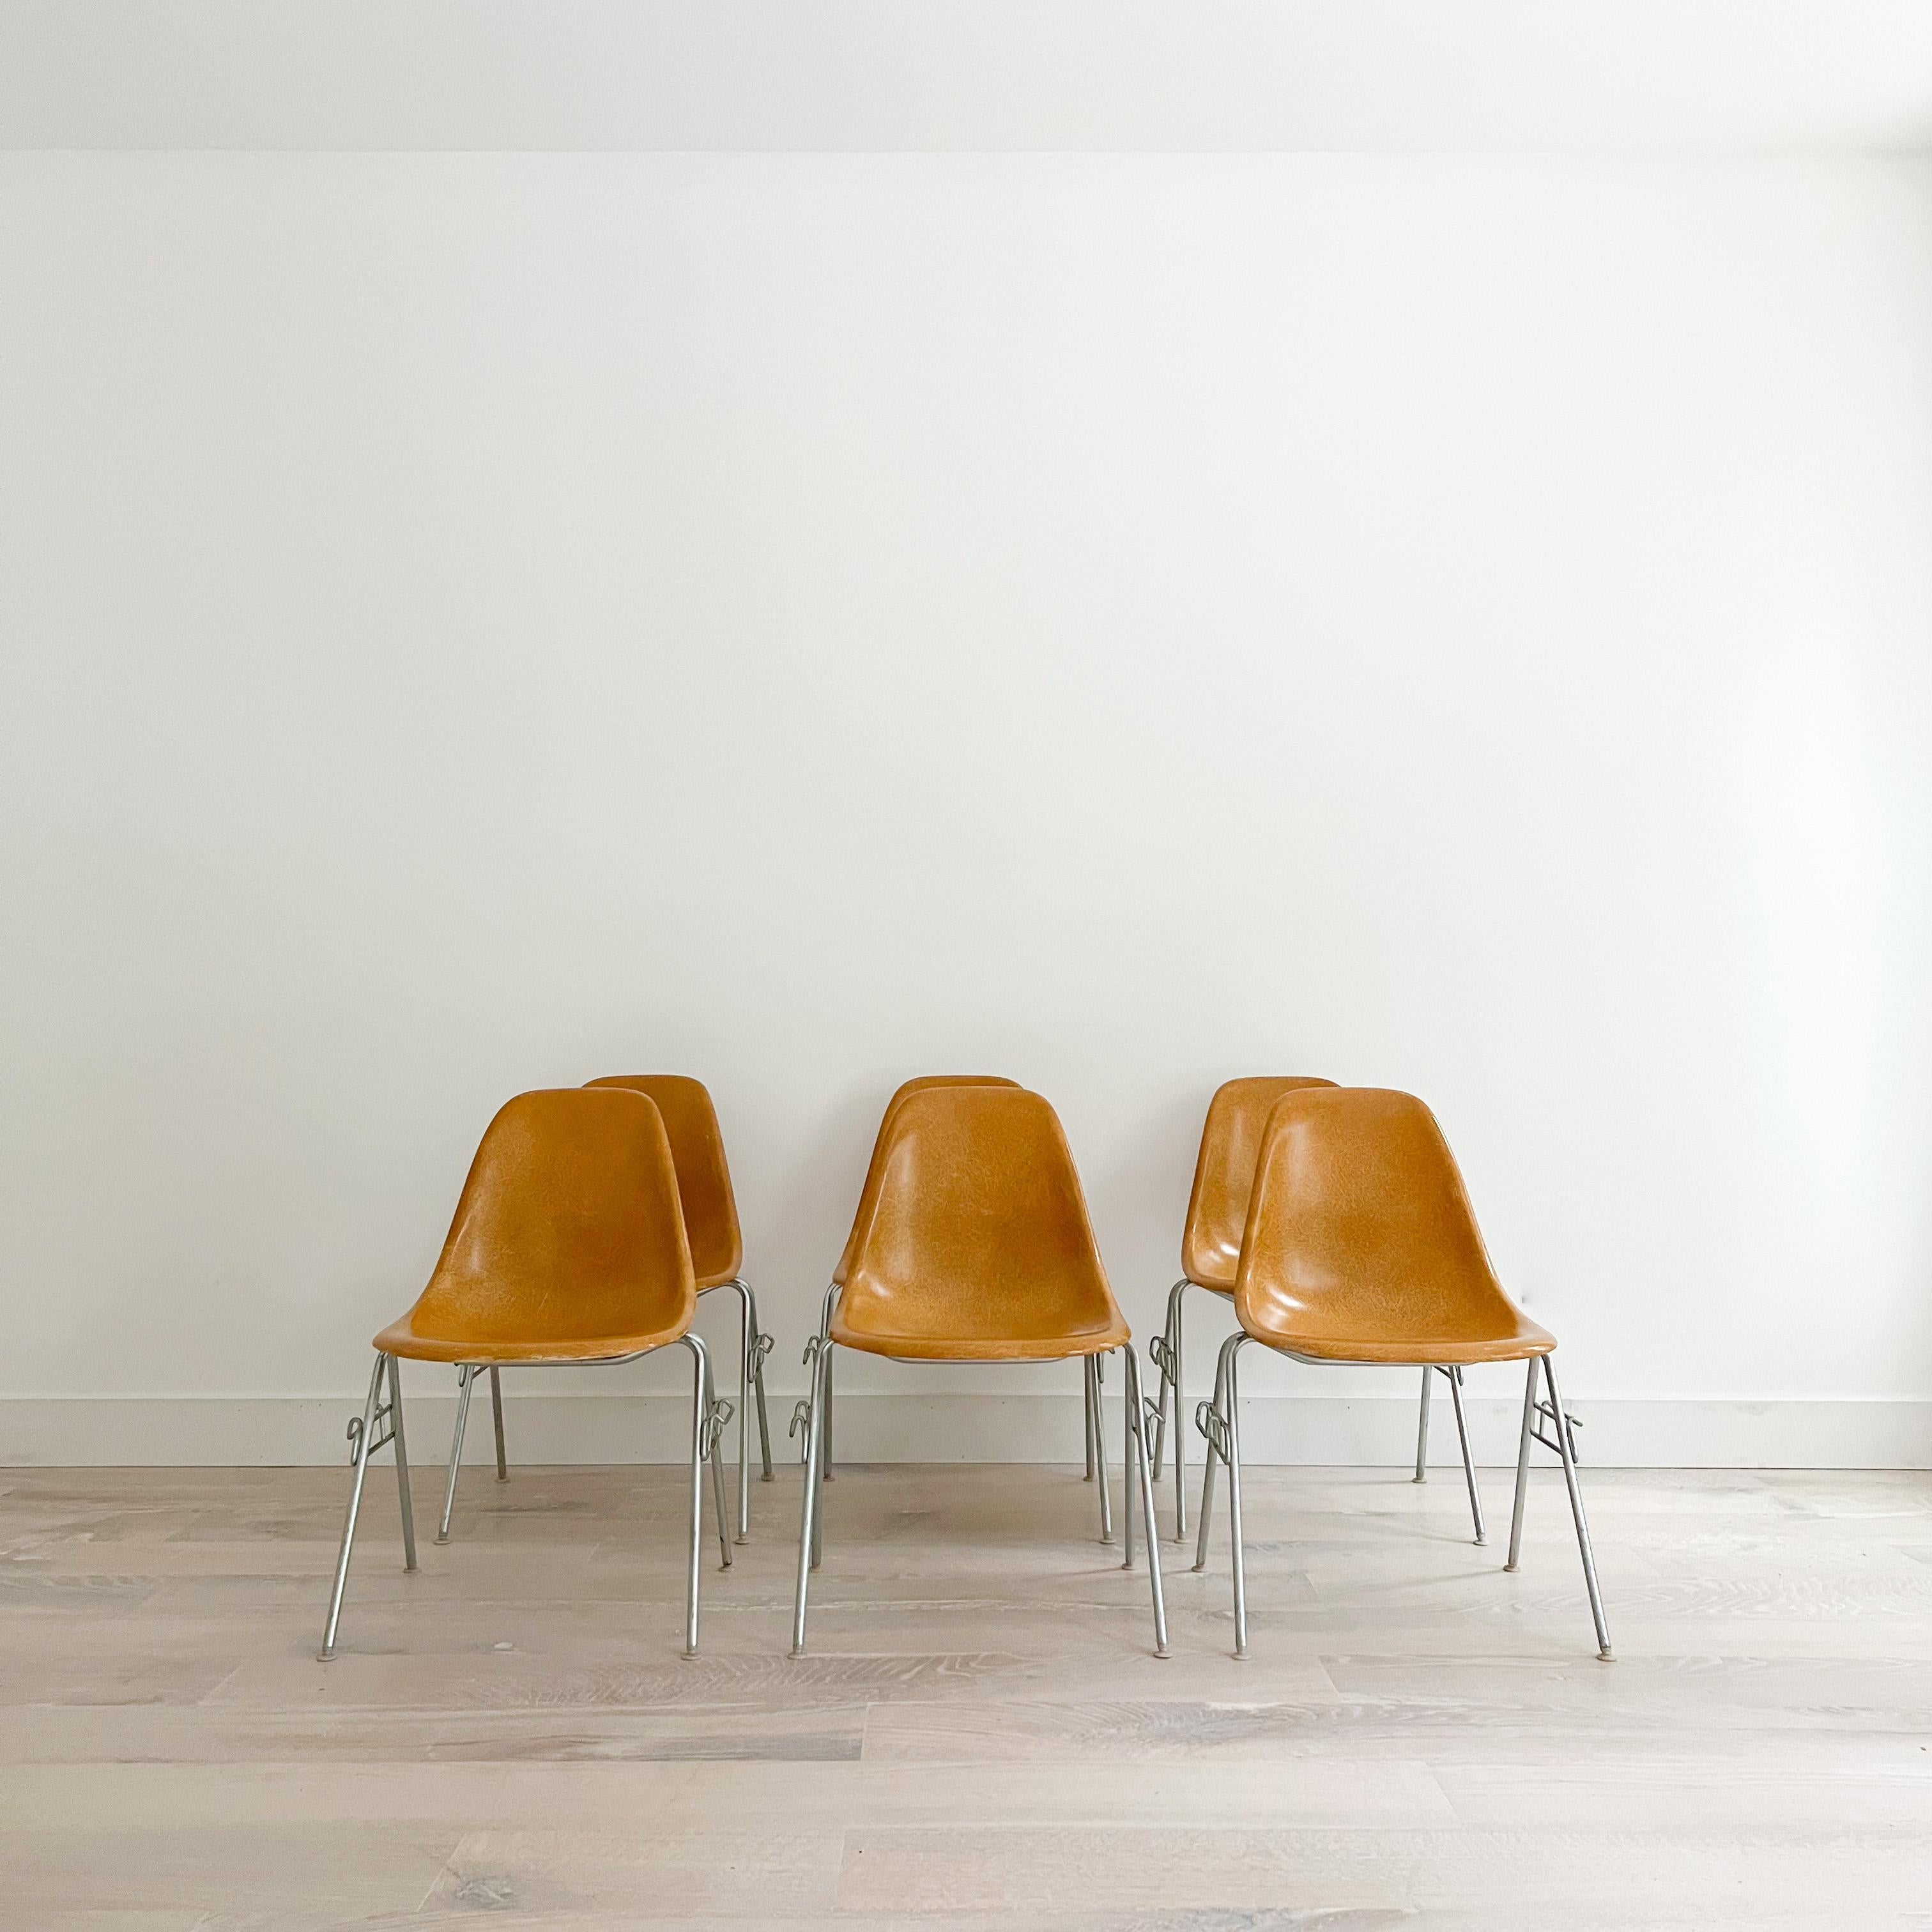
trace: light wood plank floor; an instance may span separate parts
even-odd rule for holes
[[[1094,1540],[1093,1490],[1064,1468],[846,1468],[833,1486],[808,1659],[786,1657],[799,1478],[754,1488],[754,1538],[728,1575],[706,1568],[704,1656],[680,1659],[682,1473],[672,1468],[466,1471],[452,1545],[430,1543],[438,1473],[418,1472],[422,1569],[403,1574],[391,1472],[375,1469],[336,1662],[314,1658],[347,1478],[344,1471],[37,1471],[0,1473],[0,1923],[10,1932],[310,1932],[310,1928],[781,1926],[1175,1932],[1380,1928],[1932,1928],[1932,1478],[1918,1474],[1586,1472],[1618,1661],[1597,1660],[1558,1477],[1538,1472],[1522,1571],[1502,1574],[1508,1478],[1491,1474],[1492,1546],[1474,1549],[1453,1471],[1418,1489],[1396,1472],[1255,1469],[1249,1480],[1252,1658],[1233,1661],[1224,1540],[1202,1576],[1167,1545],[1174,1657],[1151,1658],[1144,1579]]]

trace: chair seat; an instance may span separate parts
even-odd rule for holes
[[[471,1167],[434,1273],[412,1308],[375,1337],[374,1348],[388,1356],[457,1364],[595,1361],[638,1354],[680,1340],[688,1330],[694,1306],[694,1286],[671,1150],[659,1110],[649,1095],[615,1089],[540,1090],[514,1096],[494,1118]]]
[[[1108,1352],[1124,1346],[1130,1340],[1128,1327],[1114,1309],[1100,1322],[1048,1334],[1027,1336],[1004,1336],[979,1338],[956,1335],[937,1336],[929,1334],[903,1334],[849,1326],[842,1307],[836,1310],[830,1328],[831,1339],[841,1347],[898,1359],[966,1362],[1043,1361],[1072,1359]]]
[[[698,1274],[694,1280],[696,1292],[702,1293],[712,1288],[729,1285],[738,1279],[738,1270],[734,1265],[732,1268],[704,1274]]]
[[[903,1094],[888,1112],[856,1218],[849,1266],[826,1332],[838,1346],[900,1360],[974,1362],[1060,1360],[1096,1355],[1126,1345],[1130,1333],[1106,1279],[1075,1168],[1057,1117],[1042,1097],[1010,1084],[945,1084]]]
[[[382,1353],[410,1359],[452,1364],[504,1365],[549,1362],[594,1362],[639,1354],[679,1341],[689,1325],[686,1321],[655,1333],[556,1340],[423,1333],[415,1326],[410,1315],[391,1324],[374,1338],[374,1348]]]
[[[1525,1360],[1552,1352],[1556,1338],[1520,1314],[1508,1334],[1418,1340],[1412,1334],[1369,1336],[1340,1340],[1292,1328],[1252,1332],[1270,1346],[1314,1360],[1414,1366],[1468,1366],[1481,1363]],[[1236,1292],[1234,1279],[1204,1280],[1190,1276],[1192,1285],[1231,1299]]]
[[[1557,1345],[1550,1334],[1512,1309],[1516,1318],[1507,1333],[1432,1336],[1409,1333],[1341,1336],[1284,1325],[1246,1324],[1250,1334],[1268,1346],[1300,1358],[1317,1361],[1413,1366],[1462,1366],[1525,1360],[1550,1354]]]

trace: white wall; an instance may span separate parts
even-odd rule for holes
[[[936,1069],[1010,1072],[1055,1102],[1082,1162],[1115,1287],[1143,1336],[1172,1279],[1202,1109],[1222,1078],[1278,1070],[1414,1088],[1443,1118],[1507,1279],[1561,1339],[1577,1406],[1629,1418],[1598,1450],[1749,1460],[1910,1460],[1930,1408],[1932,782],[1932,173],[1914,162],[1108,158],[42,154],[0,160],[0,634],[4,634],[4,1232],[0,1454],[233,1455],[334,1454],[370,1334],[421,1286],[482,1126],[509,1093],[616,1070],[689,1070],[717,1096],[784,1388],[892,1085]],[[1268,1366],[1253,1387],[1408,1397],[1408,1384]],[[878,1454],[929,1448],[904,1402],[876,1410]],[[920,1371],[854,1364],[850,1387],[916,1390]],[[599,1387],[668,1388],[671,1371],[632,1369]]]

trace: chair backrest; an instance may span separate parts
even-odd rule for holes
[[[1102,1324],[1117,1316],[1072,1156],[1056,1114],[1042,1096],[1015,1086],[932,1087],[907,1095],[890,1114],[860,1204],[852,1262],[839,1306],[842,1323],[853,1330],[968,1342],[1038,1339]]]
[[[904,1082],[895,1091],[885,1108],[869,1163],[866,1185],[869,1186],[877,1168],[893,1116],[902,1102],[910,1094],[933,1088],[949,1087],[1015,1088],[1020,1084],[1004,1077],[979,1075],[920,1076]],[[848,1277],[858,1232],[856,1215],[840,1259],[831,1277],[833,1284],[842,1286]]]
[[[1264,1334],[1286,1329],[1340,1342],[1366,1335],[1402,1334],[1424,1341],[1492,1333],[1514,1310],[1492,1267],[1458,1168],[1432,1113],[1415,1096],[1385,1089],[1330,1088],[1295,1090],[1278,1100],[1268,1119],[1240,1264],[1235,1301],[1244,1325]]]
[[[644,1094],[656,1104],[670,1141],[694,1274],[699,1282],[711,1285],[735,1277],[743,1259],[741,1233],[722,1132],[713,1102],[706,1088],[696,1078],[674,1075],[604,1076],[586,1084],[591,1088],[620,1088]]]
[[[422,1327],[458,1340],[564,1342],[662,1331],[688,1323],[695,1305],[694,1284],[670,1146],[657,1106],[640,1094],[579,1088],[529,1091],[506,1102],[490,1124],[473,1160],[439,1262],[416,1308]]]
[[[1187,1279],[1202,1285],[1232,1291],[1234,1283],[1264,1132],[1270,1111],[1284,1094],[1310,1088],[1333,1088],[1334,1082],[1311,1076],[1261,1076],[1234,1079],[1223,1084],[1212,1097],[1204,1127],[1184,1234],[1181,1266]]]

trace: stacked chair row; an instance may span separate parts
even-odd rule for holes
[[[742,1240],[721,1131],[708,1090],[684,1076],[608,1076],[577,1089],[542,1090],[516,1096],[492,1120],[472,1164],[437,1264],[414,1307],[375,1337],[376,1360],[362,1414],[350,1423],[352,1492],[320,1654],[333,1657],[368,1461],[377,1448],[394,1443],[406,1570],[416,1568],[398,1362],[410,1359],[456,1365],[460,1393],[438,1542],[448,1540],[472,1384],[487,1368],[490,1378],[499,1480],[508,1475],[500,1377],[502,1369],[614,1365],[682,1343],[692,1357],[692,1491],[685,1652],[697,1652],[703,1468],[710,1462],[723,1568],[732,1562],[719,1442],[734,1406],[717,1396],[707,1348],[691,1329],[698,1294],[717,1288],[735,1291],[741,1312],[736,1540],[748,1533],[748,1406],[755,1394],[764,1480],[772,1478],[763,1370],[772,1340],[759,1330],[754,1294],[740,1274]]]
[[[1563,1410],[1551,1360],[1556,1341],[1511,1304],[1491,1266],[1457,1168],[1432,1114],[1412,1095],[1295,1077],[1234,1080],[1219,1090],[1208,1112],[1166,1327],[1150,1348],[1160,1374],[1157,1400],[1145,1400],[1130,1330],[1108,1284],[1070,1150],[1049,1104],[1010,1079],[960,1075],[908,1082],[886,1108],[851,1230],[805,1352],[810,1388],[793,1420],[806,1460],[791,1652],[804,1654],[811,1576],[822,1557],[832,1457],[834,1352],[842,1348],[908,1363],[1081,1364],[1088,1476],[1098,1478],[1100,1540],[1113,1541],[1101,1396],[1103,1360],[1118,1351],[1125,1377],[1124,1569],[1134,1567],[1136,1504],[1144,1528],[1156,1656],[1169,1654],[1154,1489],[1172,1426],[1177,1540],[1187,1532],[1180,1426],[1184,1292],[1192,1285],[1231,1299],[1238,1327],[1220,1348],[1213,1396],[1196,1410],[1206,1454],[1194,1570],[1204,1568],[1216,1468],[1228,1471],[1235,1655],[1247,1652],[1238,1361],[1250,1341],[1303,1362],[1409,1366],[1423,1372],[1416,1480],[1424,1480],[1432,1378],[1449,1382],[1478,1544],[1485,1537],[1464,1411],[1462,1370],[1479,1362],[1528,1364],[1508,1564],[1519,1561],[1532,1438],[1558,1456],[1565,1478],[1600,1655],[1612,1655],[1576,1468],[1574,1419]],[[764,1479],[772,1475],[762,1367],[771,1347],[740,1270],[741,1241],[722,1140],[708,1094],[694,1079],[626,1076],[518,1096],[497,1114],[478,1149],[436,1270],[413,1309],[380,1334],[363,1414],[350,1424],[352,1491],[320,1655],[333,1656],[368,1458],[394,1442],[406,1568],[416,1567],[398,1362],[404,1358],[455,1365],[460,1395],[438,1542],[448,1540],[471,1388],[489,1370],[500,1480],[508,1474],[500,1382],[503,1367],[613,1364],[683,1344],[692,1368],[685,1654],[697,1654],[706,1465],[722,1568],[749,1530],[749,1406],[756,1402]],[[732,1288],[740,1304],[736,1510],[728,1507],[720,1442],[734,1407],[718,1396],[705,1344],[690,1330],[698,1294]]]

